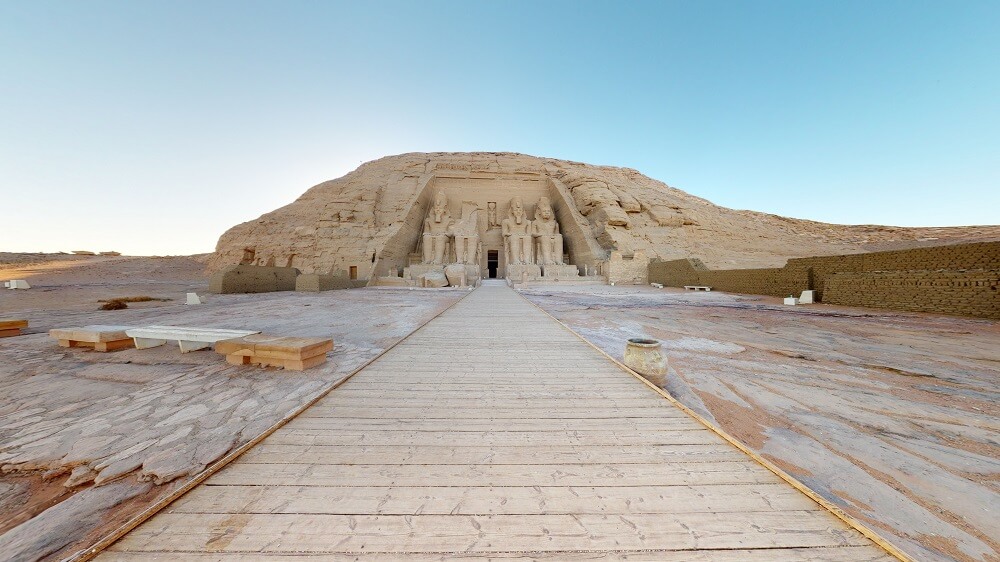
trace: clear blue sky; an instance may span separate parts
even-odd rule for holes
[[[211,251],[224,229],[290,202],[308,188],[381,156],[414,151],[510,151],[632,168],[721,205],[838,223],[917,225],[1000,224],[1000,1],[964,1],[562,2],[432,2],[77,1],[5,0],[0,9],[0,251],[115,250],[135,254],[181,254]]]

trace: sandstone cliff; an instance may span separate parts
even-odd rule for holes
[[[359,277],[365,278],[390,239],[421,214],[421,192],[438,173],[467,174],[470,178],[541,177],[557,186],[574,207],[572,217],[590,233],[592,246],[604,251],[620,250],[627,254],[639,249],[662,259],[698,257],[711,268],[742,268],[782,266],[787,258],[862,252],[973,241],[1000,240],[1000,226],[915,228],[869,225],[844,226],[721,207],[626,168],[599,166],[511,153],[409,153],[368,162],[344,177],[315,185],[293,203],[230,229],[221,237],[208,267],[214,270],[243,261],[262,265],[295,266],[306,272],[341,272],[357,266]]]

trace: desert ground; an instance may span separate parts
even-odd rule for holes
[[[200,261],[188,257],[158,258],[37,256],[30,260],[10,258],[0,269],[0,279],[25,278],[33,285],[29,291],[0,291],[0,315],[27,318],[32,323],[24,336],[0,339],[0,534],[1,557],[12,560],[60,559],[73,555],[186,483],[208,465],[262,433],[281,419],[314,399],[460,298],[458,291],[364,289],[313,294],[209,295],[201,306],[184,305],[185,291],[204,293],[208,281]],[[108,353],[61,348],[47,334],[48,329],[92,324],[195,326],[260,330],[288,335],[333,337],[336,346],[325,365],[301,372],[231,366],[210,350],[181,355],[176,346]],[[171,300],[133,303],[126,310],[102,311],[98,300],[132,296],[149,296]]]
[[[671,364],[668,392],[789,473],[920,560],[997,560],[1000,555],[1000,418],[997,406],[1000,395],[1000,326],[994,321],[832,306],[819,304],[788,307],[777,298],[644,287],[576,286],[525,289],[524,295],[613,357],[622,360],[625,340],[636,337],[661,339]]]
[[[75,554],[189,482],[212,464],[305,406],[467,294],[458,290],[372,288],[318,293],[274,293],[254,295],[208,295],[203,306],[185,306],[183,293],[207,288],[203,257],[132,258],[126,257],[18,256],[0,255],[0,279],[25,278],[34,286],[28,291],[0,291],[0,316],[26,317],[32,322],[26,336],[0,339],[0,551],[10,560],[59,559]],[[642,336],[663,340],[672,365],[667,391],[919,560],[1000,560],[1000,449],[997,404],[1000,393],[1000,326],[994,321],[816,305],[786,307],[773,298],[640,287],[548,286],[527,287],[522,294],[610,355],[620,359],[626,338]],[[334,337],[335,349],[323,366],[302,372],[230,366],[211,350],[180,354],[175,346],[107,353],[61,348],[47,336],[48,329],[89,324],[143,325],[160,324],[252,329],[289,335]],[[169,300],[132,303],[126,310],[98,311],[102,299],[145,295]]]

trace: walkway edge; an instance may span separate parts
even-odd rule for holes
[[[757,453],[719,427],[679,401],[666,391],[651,382],[597,346],[540,306],[529,299],[518,290],[511,289],[523,299],[549,317],[578,338],[610,360],[622,370],[639,380],[648,387],[712,431],[749,456],[755,461],[795,488],[851,527],[860,532],[891,555],[904,562],[917,562],[915,560],[876,532],[812,490],[803,483]]]
[[[98,541],[81,552],[65,557],[64,562],[84,562],[90,560],[128,533],[152,517],[227,465],[235,460],[339,387],[361,371],[406,340],[415,333],[462,301],[474,291],[467,289],[461,297],[415,328],[409,333],[331,385],[305,404],[283,417],[261,434],[233,450],[198,474],[188,482],[167,496],[159,500]]]

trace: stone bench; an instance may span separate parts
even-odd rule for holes
[[[177,341],[181,352],[183,353],[212,347],[218,341],[246,336],[259,333],[259,331],[164,326],[151,326],[140,328],[131,328],[126,330],[127,336],[133,338],[136,349],[144,349],[162,345],[169,341]]]
[[[684,288],[688,290],[701,291],[711,291],[713,287],[707,286],[684,286]]]
[[[322,364],[326,359],[326,353],[333,349],[333,340],[321,338],[287,337],[258,334],[218,341],[215,345],[215,351],[226,356],[227,363],[238,365],[257,364],[263,366],[272,366],[301,371]]]
[[[28,327],[28,321],[23,319],[0,318],[0,338],[7,337],[17,336],[21,335],[21,330]]]
[[[131,327],[125,326],[103,325],[90,325],[82,327],[53,329],[49,331],[49,336],[59,341],[59,345],[63,347],[90,347],[99,352],[106,352],[135,347],[133,339],[125,333]]]

